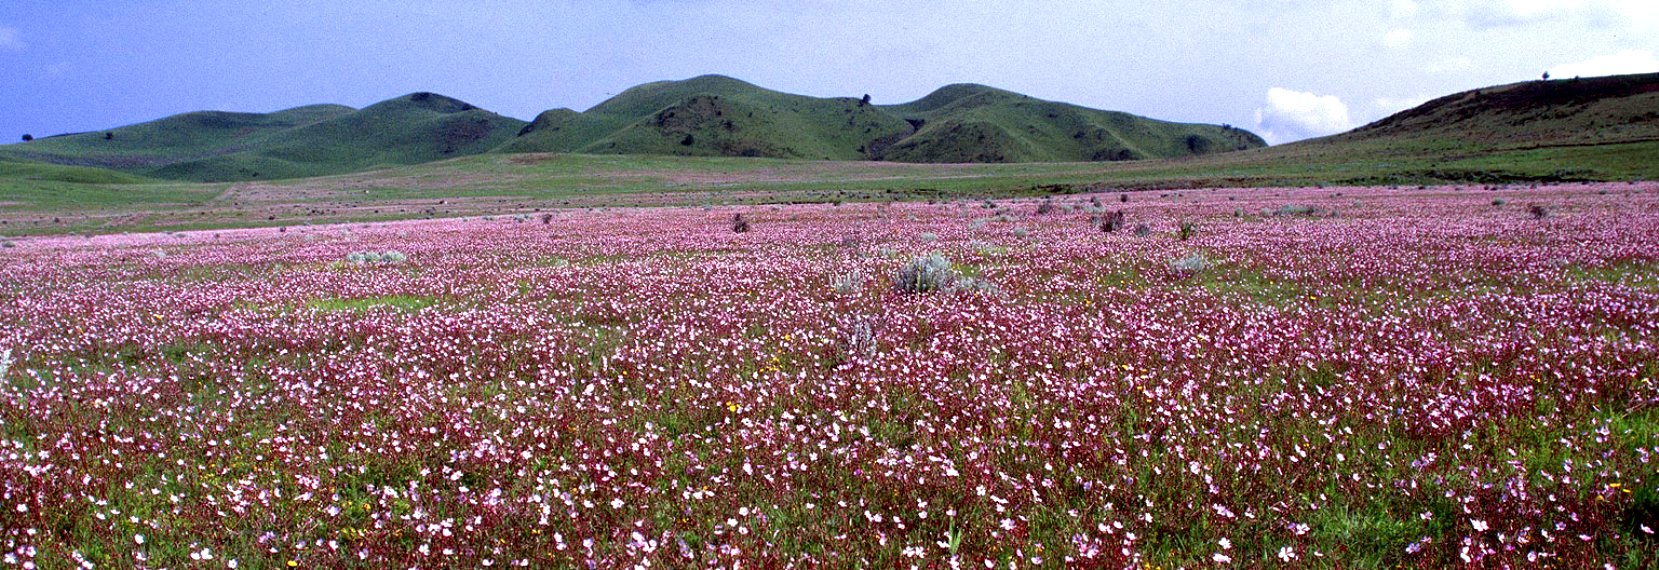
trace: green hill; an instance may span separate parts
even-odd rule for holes
[[[981,85],[962,84],[947,86],[915,102],[886,108],[889,112],[907,119],[919,119],[921,127],[915,134],[900,141],[887,151],[884,159],[908,162],[1008,162],[1113,161],[1179,157],[1249,149],[1265,146],[1260,137],[1246,131],[1224,126],[1170,123],[1119,112],[1095,110],[1074,105],[1042,100]]]
[[[11,181],[29,181],[62,182],[81,184],[134,184],[154,181],[137,176],[102,168],[44,163],[4,156],[0,156],[0,182]]]
[[[1504,148],[1605,144],[1659,140],[1659,73],[1535,81],[1477,89],[1438,98],[1347,133],[1299,143],[1309,145],[1383,141],[1428,143],[1458,143],[1464,146]]]
[[[867,142],[908,133],[909,124],[855,98],[816,98],[774,92],[735,79],[710,75],[683,81],[657,82],[634,87],[582,114],[563,109],[543,113],[523,134],[499,149],[504,152],[565,152],[619,154],[662,154],[703,156],[750,156],[850,160],[869,159]]]
[[[1654,178],[1656,149],[1659,145],[1659,73],[1560,80],[1534,81],[1482,88],[1441,97],[1348,132],[1254,151],[1241,159],[1259,163],[1303,166],[1337,165],[1355,175],[1340,182],[1364,184],[1428,181],[1495,183],[1515,181],[1584,181]]]
[[[878,106],[859,98],[816,98],[771,91],[732,78],[710,75],[687,80],[649,83],[628,90],[581,114],[564,108],[546,112],[497,151],[764,157],[917,162],[986,162],[1101,161],[1188,156],[1264,146],[1260,138],[1245,131],[1217,126],[1179,124],[1041,100],[977,85],[950,85],[911,104]]]
[[[415,93],[358,110],[336,105],[315,105],[266,114],[211,112],[190,113],[106,131],[60,136],[0,147],[0,155],[56,164],[107,168],[144,176],[191,181],[231,181],[315,176],[358,171],[380,166],[406,165],[484,152],[502,144],[527,124],[522,121],[498,115],[451,98],[429,93]]]
[[[26,143],[0,147],[0,154],[44,162],[138,172],[183,161],[237,152],[253,147],[272,134],[351,113],[354,109],[337,105],[315,105],[266,114],[207,111],[187,113],[144,123],[102,131],[53,136]]]

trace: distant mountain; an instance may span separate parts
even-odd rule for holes
[[[357,110],[339,105],[314,105],[267,114],[212,112],[188,113],[141,124],[101,131],[43,138],[31,142],[0,147],[0,155],[56,164],[107,168],[140,175],[193,181],[229,181],[314,176],[358,171],[380,166],[406,165],[485,152],[513,137],[527,123],[477,108],[460,100],[429,93],[414,93]]]
[[[920,162],[1104,161],[1180,157],[1260,147],[1266,143],[1250,132],[1221,126],[1172,123],[1042,100],[978,85],[949,85],[915,102],[899,105],[874,105],[861,98],[816,98],[772,91],[728,77],[709,75],[682,81],[655,82],[634,87],[581,114],[564,108],[545,112],[497,151],[732,156]]]
[[[1446,148],[1528,148],[1533,147],[1598,145],[1659,140],[1659,73],[1534,81],[1478,89],[1441,97],[1346,133],[1300,142],[1293,146],[1312,146],[1386,142],[1401,145],[1434,145]]]

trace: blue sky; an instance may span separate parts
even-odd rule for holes
[[[877,103],[909,102],[949,83],[973,81],[1049,99],[1179,121],[1234,124],[1281,142],[1345,130],[1431,98],[1470,88],[1533,79],[1547,69],[1560,76],[1659,71],[1659,3],[1651,0],[1239,0],[1144,2],[1030,0],[1019,2],[820,0],[506,0],[454,1],[170,0],[3,0],[0,11],[0,141],[113,127],[196,110],[268,112],[318,102],[361,107],[409,92],[433,90],[523,120],[551,107],[587,108],[635,84],[718,72],[777,90],[816,96],[872,96]]]

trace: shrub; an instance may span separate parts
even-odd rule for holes
[[[924,232],[919,235],[919,239],[924,242],[931,242],[936,241],[940,238],[937,234],[929,232]]]
[[[552,213],[543,213],[540,218],[542,223],[546,225],[550,224],[553,218],[554,217]]]
[[[1275,210],[1274,215],[1279,217],[1294,216],[1317,216],[1320,212],[1319,208],[1309,205],[1285,204]]]
[[[1502,206],[1506,204],[1505,200],[1501,198],[1494,198],[1491,203],[1494,206]]]
[[[1134,235],[1137,237],[1146,237],[1152,234],[1152,229],[1148,224],[1142,223],[1136,226],[1134,230]]]
[[[22,141],[25,142],[29,142],[33,140],[35,138],[30,134],[23,134],[22,137]]]
[[[1196,227],[1192,222],[1182,221],[1180,224],[1178,231],[1178,239],[1185,242],[1195,235],[1196,231]]]
[[[1055,209],[1055,205],[1052,200],[1045,199],[1037,206],[1035,213],[1038,215],[1046,215],[1054,213]]]
[[[346,262],[357,265],[382,264],[394,264],[401,263],[407,260],[407,256],[405,254],[395,250],[388,250],[383,252],[369,251],[359,251],[348,254],[345,258]]]
[[[892,278],[895,289],[902,293],[925,293],[938,292],[957,293],[970,292],[995,293],[999,291],[997,285],[985,280],[961,275],[946,258],[936,253],[915,258],[899,269]]]
[[[868,320],[858,320],[848,325],[838,344],[839,351],[843,360],[849,360],[855,357],[872,358],[877,354],[878,345],[874,327]]]
[[[1197,273],[1207,269],[1210,265],[1209,260],[1201,254],[1195,253],[1169,262],[1169,269],[1174,272],[1181,275],[1189,275]]]
[[[1122,228],[1124,224],[1125,213],[1121,210],[1117,210],[1107,214],[1101,217],[1099,224],[1100,230],[1104,233],[1113,233]]]
[[[959,276],[946,258],[939,254],[932,254],[927,256],[917,257],[900,268],[893,276],[893,283],[896,289],[905,293],[927,293],[946,290],[953,285]]]
[[[1527,209],[1527,211],[1532,218],[1537,219],[1543,219],[1549,216],[1549,209],[1543,205],[1537,204],[1530,204]]]
[[[850,273],[839,275],[832,279],[832,285],[837,293],[844,294],[851,294],[856,293],[862,290],[866,278],[862,274],[855,272]]]
[[[750,222],[744,217],[742,213],[734,214],[732,225],[732,231],[738,233],[744,233],[750,231]]]

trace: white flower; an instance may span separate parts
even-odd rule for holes
[[[1230,563],[1232,559],[1228,556],[1224,554],[1220,553],[1216,553],[1212,555],[1212,560],[1217,563],[1224,564]]]
[[[135,534],[134,539],[135,544],[141,545],[145,543],[145,538],[143,534]]]
[[[625,503],[619,498],[611,500],[610,506],[614,509],[620,509]]]
[[[1284,546],[1279,549],[1278,553],[1278,557],[1281,561],[1288,562],[1297,558],[1295,551],[1290,546]]]
[[[1229,550],[1233,547],[1229,539],[1225,537],[1218,539],[1218,544],[1225,550]]]
[[[1489,525],[1485,521],[1478,519],[1471,519],[1471,524],[1475,531],[1480,532],[1484,532],[1489,529]]]

